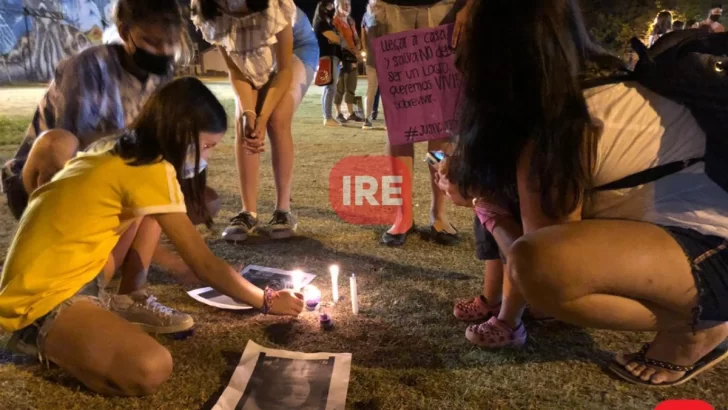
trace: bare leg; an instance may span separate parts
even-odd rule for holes
[[[268,126],[268,131],[271,144],[273,170],[277,193],[276,210],[290,211],[294,158],[294,151],[292,131],[292,120],[296,110],[302,100],[309,85],[309,75],[305,65],[294,55],[293,64],[293,77],[290,90],[282,99],[272,114]]]
[[[500,303],[502,298],[503,293],[504,271],[504,264],[499,260],[486,260],[484,266],[484,276],[483,295],[487,300],[489,305],[494,305]]]
[[[38,137],[30,151],[23,169],[22,180],[27,193],[30,194],[42,185],[50,181],[55,174],[64,167],[65,163],[74,157],[79,147],[79,140],[71,133],[65,130],[59,129],[55,129],[44,132]]]
[[[655,343],[646,354],[650,358],[680,365],[691,365],[728,337],[728,327],[722,325],[691,334],[692,311],[697,303],[697,291],[691,268],[683,251],[671,236],[659,227],[647,223],[624,221],[594,220],[549,227],[527,235],[515,243],[510,254],[511,274],[528,301],[537,307],[561,320],[585,327],[637,331],[659,331]],[[654,368],[629,361],[629,357],[622,357],[621,362],[636,376],[655,383],[677,380],[683,373]]]
[[[156,220],[147,217],[142,220],[137,229],[134,239],[121,267],[122,277],[118,293],[124,295],[142,289],[146,283],[149,268],[153,256],[157,247],[161,234],[161,228]]]
[[[522,317],[526,306],[526,302],[524,297],[515,286],[508,272],[508,266],[504,267],[503,288],[503,301],[498,319],[507,324],[512,328],[515,329],[520,326]]]
[[[87,301],[80,301],[61,311],[52,325],[45,340],[44,353],[49,360],[68,372],[93,391],[106,395],[140,396],[154,393],[170,376],[173,368],[171,355],[166,349],[138,328],[111,312]]]
[[[432,194],[431,199],[431,208],[430,221],[438,232],[444,231],[453,234],[457,232],[447,218],[447,199],[445,193],[439,188],[435,182],[434,176],[436,172],[432,167],[428,167],[430,174],[431,190]],[[428,142],[428,150],[433,151],[442,150],[447,152],[448,144],[447,140],[432,140]]]
[[[398,169],[398,164],[393,161],[398,161],[407,171],[403,178],[409,178],[409,182],[405,181],[402,184],[402,205],[399,209],[393,226],[387,232],[391,234],[404,234],[413,226],[412,199],[412,179],[414,155],[414,144],[392,145],[387,144],[387,148],[390,156],[392,156],[393,165],[393,169]]]
[[[235,129],[235,155],[240,183],[240,193],[242,206],[242,210],[257,214],[258,185],[259,179],[260,154],[249,154],[244,145],[244,119],[242,111],[238,105],[237,112],[237,119]],[[258,93],[254,89],[253,94],[253,99],[257,102]]]

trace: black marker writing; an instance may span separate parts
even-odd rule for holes
[[[400,100],[395,102],[395,107],[398,109],[405,109],[414,107],[422,105],[425,105],[433,103],[432,93],[418,97],[405,100]]]

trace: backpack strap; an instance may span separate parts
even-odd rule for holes
[[[595,191],[604,191],[631,188],[658,180],[666,176],[677,173],[699,162],[704,161],[703,157],[685,160],[672,162],[632,174],[616,181],[594,188]]]

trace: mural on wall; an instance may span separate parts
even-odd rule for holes
[[[100,44],[103,40],[105,28],[113,25],[112,20],[113,0],[5,0],[0,6],[0,83],[31,81],[46,81],[51,78],[55,67],[59,61],[93,44]]]

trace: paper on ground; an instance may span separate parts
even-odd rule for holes
[[[267,286],[277,290],[294,287],[293,272],[272,268],[253,265],[248,265],[241,273],[243,277],[259,288],[263,289]],[[235,310],[246,310],[253,308],[246,304],[236,302],[231,298],[222,294],[211,287],[204,287],[187,292],[193,299],[210,306],[222,309]],[[304,272],[299,286],[303,287],[311,283],[317,275]]]
[[[350,375],[352,357],[350,353],[318,353],[310,354],[265,348],[250,340],[228,385],[212,410],[344,410]]]

